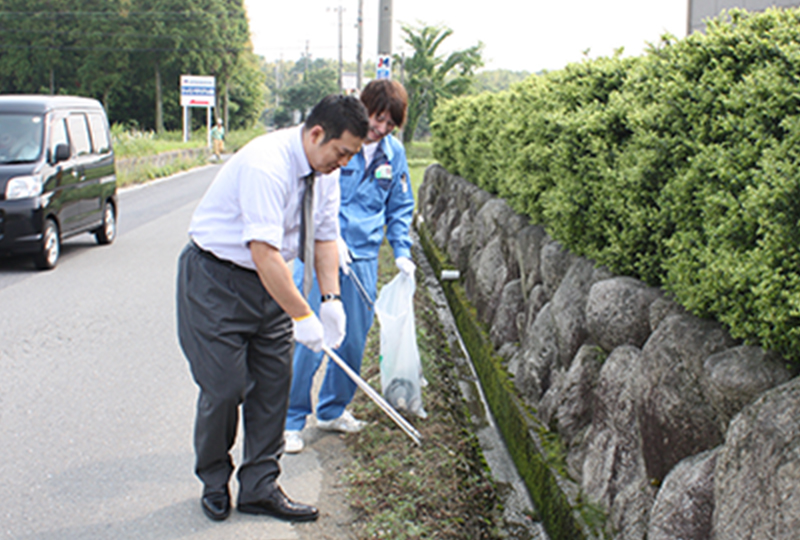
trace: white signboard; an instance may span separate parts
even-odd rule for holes
[[[215,76],[202,76],[182,75],[180,79],[181,83],[181,106],[186,107],[215,107]]]

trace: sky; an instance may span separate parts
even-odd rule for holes
[[[663,34],[669,33],[681,39],[686,36],[688,0],[491,0],[485,3],[448,0],[392,0],[393,25],[392,43],[393,53],[410,55],[412,50],[403,40],[402,26],[446,26],[454,31],[442,44],[438,51],[444,54],[483,42],[484,69],[503,69],[533,72],[558,69],[587,57],[611,56],[616,48],[624,47],[624,55],[641,55],[648,43],[657,43]],[[338,8],[342,8],[342,57],[345,62],[356,62],[358,34],[357,30],[358,0],[246,0],[254,51],[268,60],[299,60],[307,47],[311,58],[339,59],[339,25]],[[379,14],[379,0],[363,0],[363,61],[377,60]]]

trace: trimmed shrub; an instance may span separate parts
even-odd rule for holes
[[[436,109],[432,126],[434,155],[443,166],[504,198],[517,211],[546,226],[548,232],[575,253],[669,291],[694,314],[715,318],[729,326],[732,335],[774,350],[800,363],[800,171],[798,167],[800,128],[800,9],[771,9],[759,14],[733,10],[708,23],[707,35],[696,33],[680,41],[667,36],[640,58],[603,58],[570,65],[562,70],[531,77],[507,91],[447,101]]]

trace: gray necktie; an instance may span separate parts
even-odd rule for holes
[[[314,225],[313,212],[314,178],[314,170],[303,178],[305,185],[305,191],[303,196],[302,205],[300,237],[300,259],[304,264],[303,291],[303,296],[307,299],[311,289],[313,280],[314,256]]]

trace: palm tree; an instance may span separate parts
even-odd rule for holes
[[[402,29],[406,34],[404,41],[413,48],[414,52],[410,59],[405,60],[406,86],[409,96],[408,118],[403,133],[404,142],[412,141],[415,130],[421,118],[425,115],[429,118],[438,100],[461,95],[469,90],[475,70],[483,65],[481,53],[483,47],[482,43],[464,50],[454,52],[445,58],[437,55],[437,50],[443,41],[453,33],[452,29],[445,27],[422,26],[418,28],[403,25]]]

